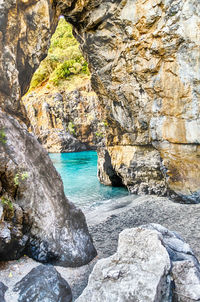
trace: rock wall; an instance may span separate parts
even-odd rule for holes
[[[72,152],[90,150],[102,146],[105,135],[105,128],[106,126],[104,109],[100,107],[97,96],[91,88],[89,79],[84,85],[68,92],[68,89],[60,91],[55,89],[53,93],[47,89],[43,89],[35,90],[28,94],[23,100],[24,105],[31,125],[30,129],[36,136],[40,142],[48,152]]]
[[[56,263],[65,266],[80,266],[90,261],[97,254],[88,231],[83,213],[67,200],[64,194],[63,186],[60,176],[56,171],[47,153],[41,146],[33,135],[29,134],[26,126],[19,117],[26,117],[20,102],[21,95],[25,93],[33,73],[38,66],[40,61],[46,54],[56,17],[55,12],[52,8],[54,1],[43,0],[39,1],[31,0],[0,1],[0,124],[0,202],[3,206],[0,217],[0,260],[7,260],[18,258],[25,253],[39,261]]]
[[[174,196],[178,196],[187,202],[200,202],[200,145],[199,87],[200,74],[199,62],[200,30],[199,25],[200,5],[198,0],[187,1],[173,0],[144,1],[140,0],[105,1],[101,0],[85,1],[68,1],[60,0],[56,3],[68,21],[74,25],[74,32],[89,63],[92,74],[92,85],[100,100],[106,109],[109,123],[106,136],[106,151],[100,154],[109,154],[112,167],[115,172],[129,188],[131,192],[165,194],[172,191]],[[100,161],[99,175],[102,181],[109,178],[102,164],[105,160],[104,156]]]

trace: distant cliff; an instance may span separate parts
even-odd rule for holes
[[[106,123],[103,109],[100,107],[97,96],[91,89],[90,81],[89,80],[81,87],[79,87],[69,92],[66,90],[59,92],[53,92],[43,89],[40,91],[33,91],[24,98],[23,103],[25,106],[27,114],[31,124],[30,131],[34,133],[40,142],[48,152],[74,152],[95,149],[98,147],[102,146],[105,139],[105,131]]]

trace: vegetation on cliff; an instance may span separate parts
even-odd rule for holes
[[[29,91],[45,84],[47,89],[56,86],[57,88],[61,88],[65,86],[67,81],[67,86],[73,85],[73,83],[83,79],[89,79],[89,74],[88,65],[83,57],[81,52],[79,48],[79,44],[72,34],[72,29],[71,25],[66,22],[64,18],[60,18],[57,28],[51,40],[51,44],[48,52],[48,56],[42,61],[39,67],[35,73],[32,79]]]

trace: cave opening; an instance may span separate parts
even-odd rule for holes
[[[52,36],[47,56],[40,64],[33,76],[28,91],[22,99],[22,103],[25,108],[30,124],[29,131],[34,133],[38,140],[48,152],[52,160],[54,165],[60,174],[64,184],[65,193],[68,198],[80,207],[105,200],[115,197],[122,197],[127,195],[128,191],[124,186],[121,179],[112,167],[111,162],[105,163],[110,169],[104,169],[110,179],[109,186],[102,185],[99,181],[105,183],[101,178],[97,172],[97,149],[103,149],[105,145],[106,131],[108,125],[105,108],[101,105],[97,96],[91,86],[91,77],[87,62],[83,56],[78,42],[73,35],[73,30],[71,25],[61,16],[54,34]],[[83,189],[82,185],[83,181],[85,184]]]

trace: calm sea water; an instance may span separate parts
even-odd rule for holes
[[[76,204],[78,206],[83,208],[87,208],[99,205],[108,200],[125,196],[129,194],[125,188],[121,187],[115,187],[105,186],[101,184],[98,180],[97,175],[97,155],[96,151],[85,151],[87,152],[65,153],[53,153],[49,154],[57,170],[60,174],[63,180],[65,193],[69,200]]]

